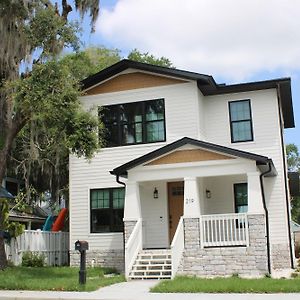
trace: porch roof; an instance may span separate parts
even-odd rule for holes
[[[127,171],[137,166],[161,156],[187,144],[199,147],[208,150],[237,157],[256,161],[256,164],[261,171],[262,172],[266,172],[271,166],[271,171],[265,176],[273,176],[277,173],[274,165],[272,159],[268,158],[268,157],[248,152],[227,147],[207,142],[194,139],[188,137],[184,137],[174,142],[146,154],[128,162],[110,171],[111,175],[123,176],[127,176]]]

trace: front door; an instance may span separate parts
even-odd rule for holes
[[[183,215],[184,193],[184,182],[169,182],[168,185],[168,198],[169,220],[169,237],[170,245],[172,241],[177,228],[177,226],[181,216]]]

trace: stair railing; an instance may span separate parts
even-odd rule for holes
[[[172,279],[174,278],[176,274],[181,261],[182,255],[184,248],[184,234],[183,217],[181,216],[174,236],[171,245],[171,250],[172,270]]]
[[[125,245],[125,274],[126,278],[128,278],[133,265],[135,261],[140,250],[142,250],[142,219],[140,218],[135,225],[133,230],[126,244]]]

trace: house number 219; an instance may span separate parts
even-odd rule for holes
[[[185,201],[186,204],[190,204],[194,202],[194,199],[192,198],[186,198]]]

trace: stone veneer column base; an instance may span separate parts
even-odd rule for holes
[[[94,266],[109,267],[117,269],[120,272],[124,272],[124,250],[122,249],[115,250],[111,249],[113,250],[88,250],[86,253],[86,262],[87,266]],[[70,250],[70,265],[73,266],[79,266],[80,262],[80,253],[77,251],[72,250],[71,252]]]
[[[135,220],[131,220],[129,221],[124,221],[124,234],[125,244],[126,244],[135,226],[135,224],[138,222]]]
[[[257,277],[265,275],[268,271],[267,264],[267,250],[265,228],[265,215],[248,215],[249,229],[249,247],[227,247],[201,248],[200,243],[200,226],[199,219],[196,218],[184,219],[185,248],[179,269],[178,270],[177,274],[188,275],[195,275],[204,277],[223,276],[229,276],[234,274],[238,274],[245,277]]]
[[[272,244],[271,247],[271,257],[272,261],[271,263],[272,269],[277,270],[287,269],[291,269],[290,249],[288,244]]]

